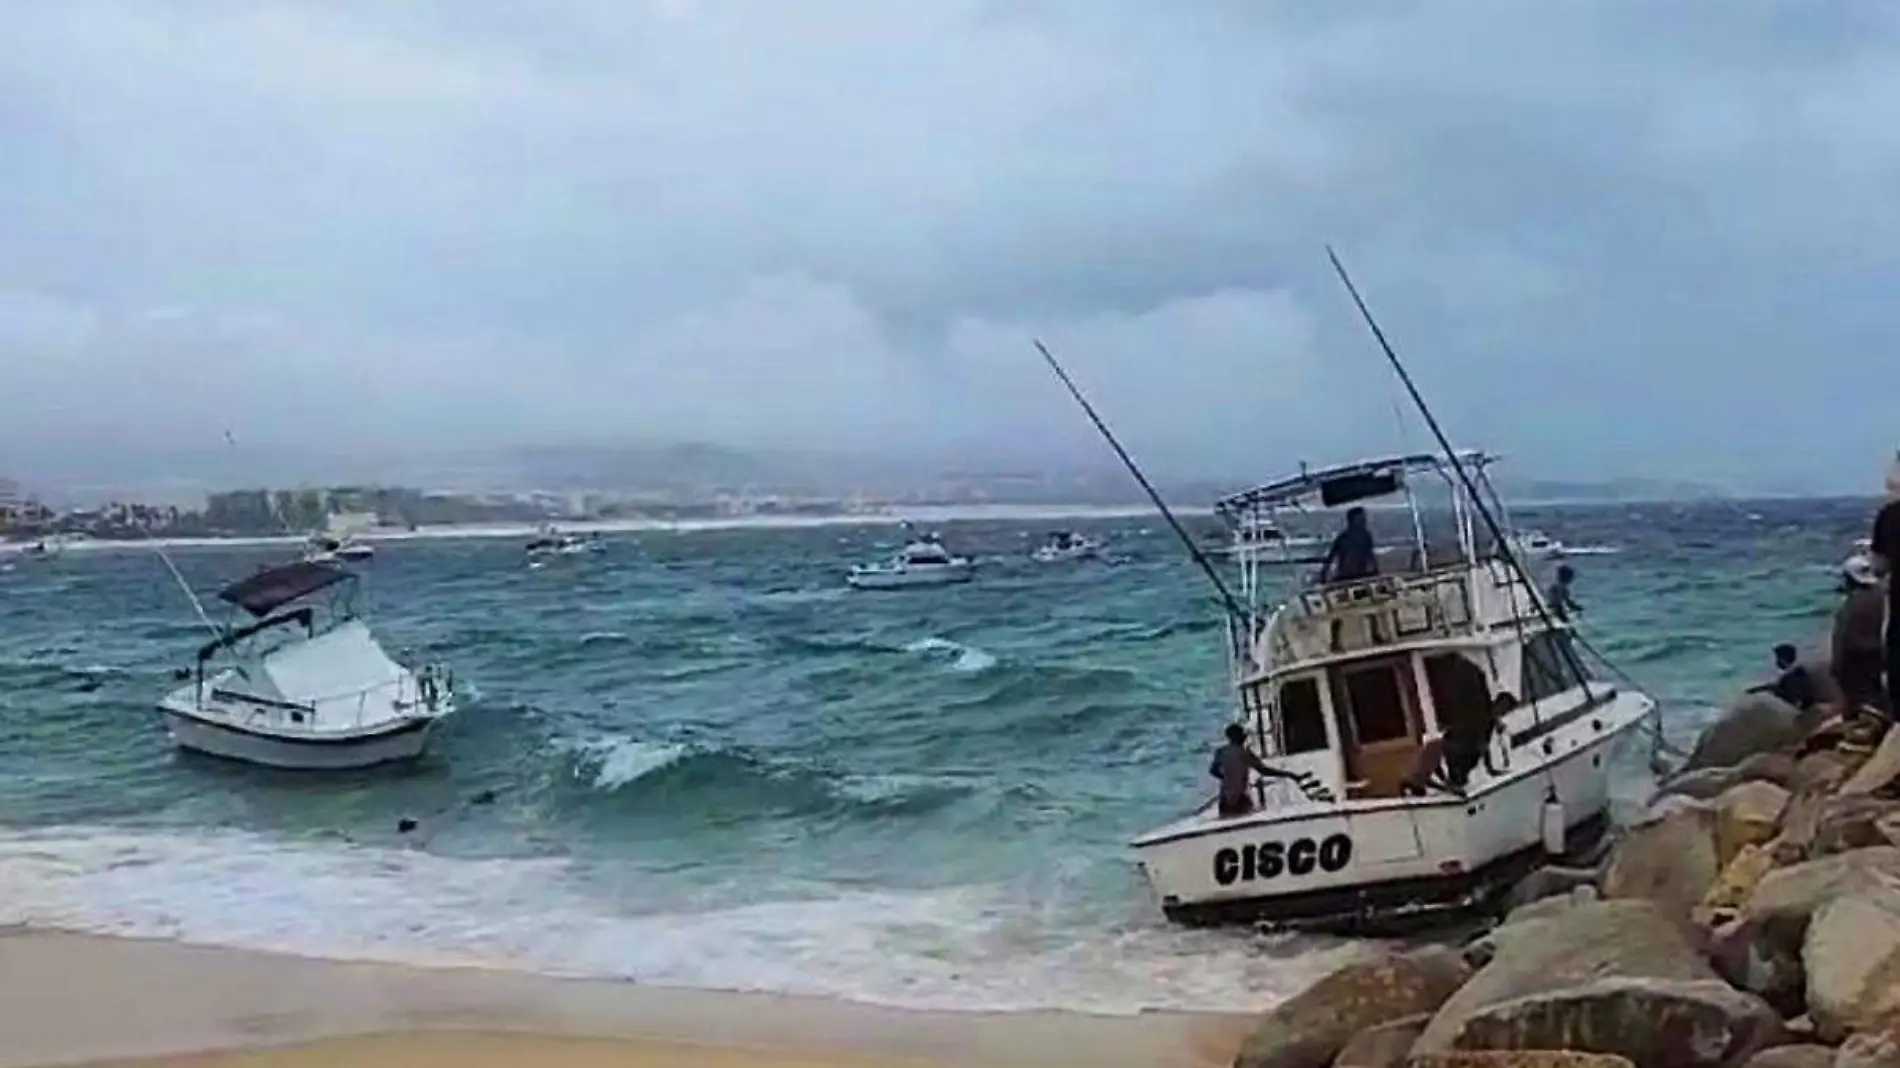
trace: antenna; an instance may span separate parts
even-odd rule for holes
[[[1545,627],[1555,629],[1555,625],[1535,585],[1503,530],[1479,492],[1474,480],[1463,464],[1397,354],[1373,316],[1336,252],[1330,245],[1325,249],[1334,269],[1384,354],[1446,456],[1476,511],[1485,524],[1506,564],[1531,592],[1531,603]],[[1589,692],[1588,677],[1579,658],[1569,645],[1559,642],[1559,650],[1576,674],[1587,696]]]
[[[1033,344],[1049,366],[1147,495],[1216,590],[1227,612],[1235,619],[1246,619],[1248,615],[1229,590],[1214,567],[1103,420],[1043,342],[1038,339]]]

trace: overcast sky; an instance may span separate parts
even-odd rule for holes
[[[25,478],[59,458],[117,455],[132,466],[233,438],[252,446],[401,454],[517,442],[679,439],[949,456],[1095,456],[1088,429],[1029,346],[1044,337],[1139,453],[1180,470],[1256,473],[1427,442],[1327,268],[1322,245],[1335,242],[1448,426],[1537,473],[1801,479],[1817,487],[1875,491],[1900,427],[1900,3],[1860,2],[1069,0],[24,0],[6,5],[0,43],[0,465]]]

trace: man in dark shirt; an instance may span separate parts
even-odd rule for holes
[[[1346,513],[1345,526],[1332,542],[1322,566],[1320,577],[1321,583],[1352,581],[1377,575],[1379,570],[1375,545],[1363,507],[1352,507]]]
[[[1209,768],[1210,775],[1220,780],[1218,810],[1222,817],[1246,815],[1255,807],[1249,791],[1249,772],[1255,772],[1264,777],[1298,781],[1299,777],[1291,773],[1269,766],[1247,748],[1245,730],[1238,724],[1229,724],[1225,732],[1226,742],[1217,749]]]
[[[1794,645],[1783,642],[1774,648],[1775,663],[1779,673],[1775,682],[1750,688],[1749,692],[1769,693],[1802,711],[1813,708],[1818,702],[1817,689],[1808,669],[1799,663],[1798,651]]]
[[[1555,581],[1547,592],[1548,607],[1558,621],[1569,621],[1574,613],[1579,615],[1582,611],[1582,607],[1575,599],[1573,586],[1576,575],[1574,569],[1568,564],[1557,567]]]
[[[1877,567],[1887,578],[1887,620],[1884,639],[1885,683],[1889,707],[1900,715],[1900,450],[1896,450],[1885,479],[1886,500],[1876,515],[1870,549]]]

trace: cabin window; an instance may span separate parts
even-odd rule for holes
[[[1462,717],[1474,717],[1487,711],[1491,699],[1489,683],[1485,671],[1464,656],[1454,653],[1441,653],[1424,658],[1424,666],[1439,731],[1446,731]]]
[[[1579,662],[1571,634],[1567,631],[1546,631],[1533,636],[1524,643],[1522,655],[1521,690],[1525,702],[1533,702],[1572,689],[1581,682],[1575,665]]]
[[[1341,679],[1355,742],[1362,746],[1408,738],[1412,732],[1399,672],[1404,664],[1389,664],[1343,673]]]
[[[1288,755],[1324,750],[1329,747],[1317,680],[1311,678],[1297,678],[1282,683],[1278,692],[1279,717],[1281,728],[1282,753]]]

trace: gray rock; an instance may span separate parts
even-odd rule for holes
[[[1736,785],[1723,792],[1712,803],[1715,810],[1715,844],[1719,865],[1726,866],[1745,846],[1764,844],[1776,835],[1779,821],[1790,800],[1788,790],[1769,782],[1756,780]]]
[[[1761,997],[1784,1018],[1800,1016],[1806,1011],[1806,975],[1799,951],[1761,936],[1760,928],[1742,918],[1716,928],[1710,935],[1707,950],[1708,956],[1716,971],[1733,986]]]
[[[1469,1018],[1492,1004],[1588,983],[1604,977],[1716,980],[1718,976],[1687,938],[1685,929],[1652,903],[1639,900],[1614,900],[1578,905],[1554,916],[1507,925],[1493,932],[1494,954],[1490,961],[1444,1002],[1420,1037],[1413,1053],[1443,1052],[1454,1047],[1451,1039]]]
[[[1719,718],[1702,731],[1683,770],[1734,766],[1756,754],[1780,750],[1798,744],[1819,721],[1819,715],[1802,713],[1781,699],[1765,693],[1742,694]]]
[[[1716,980],[1671,980],[1647,978],[1606,978],[1576,986],[1495,1003],[1464,1019],[1448,1038],[1453,1049],[1560,1049],[1619,1054],[1642,1068],[1720,1068],[1737,1063],[1781,1038],[1781,1021],[1765,1002]]]
[[[1900,775],[1900,732],[1888,729],[1871,755],[1840,788],[1841,795],[1866,795],[1887,789]]]
[[[1535,1050],[1472,1050],[1420,1055],[1407,1062],[1406,1068],[1635,1068],[1630,1060],[1618,1055],[1572,1051]]]
[[[1799,952],[1812,914],[1828,900],[1846,891],[1876,883],[1876,873],[1900,876],[1900,847],[1885,846],[1862,849],[1813,860],[1772,871],[1760,880],[1743,911],[1743,918],[1774,943],[1787,950]]]
[[[1509,912],[1531,903],[1550,897],[1568,894],[1578,886],[1595,885],[1599,876],[1598,869],[1555,865],[1545,865],[1533,871],[1515,884],[1504,902],[1504,911]]]
[[[1705,808],[1684,808],[1630,830],[1615,846],[1605,867],[1600,891],[1606,899],[1640,899],[1654,902],[1675,918],[1686,920],[1720,875],[1721,866],[1715,843],[1715,813]]]
[[[1810,857],[1826,856],[1874,846],[1892,845],[1882,821],[1900,812],[1900,802],[1863,794],[1853,795],[1844,794],[1827,800],[1820,808],[1815,823],[1815,832],[1808,850]]]
[[[1835,1051],[1832,1047],[1814,1044],[1791,1044],[1762,1050],[1746,1061],[1742,1068],[1831,1068],[1835,1058]]]
[[[1399,1018],[1434,1012],[1471,974],[1458,953],[1438,946],[1406,954],[1382,954],[1344,966],[1267,1013],[1244,1044],[1235,1061],[1236,1068],[1326,1068],[1346,1044],[1361,1031]]]
[[[1853,888],[1829,899],[1816,910],[1806,932],[1801,955],[1806,974],[1807,1009],[1819,1038],[1827,1042],[1842,1042],[1849,1033],[1872,1027],[1900,1013],[1900,876],[1890,881],[1875,875],[1869,885]]]
[[[1412,1045],[1432,1016],[1427,1012],[1404,1017],[1363,1030],[1348,1041],[1332,1063],[1332,1068],[1405,1068]]]
[[[1832,1068],[1900,1068],[1900,1036],[1885,1028],[1875,1031],[1857,1033],[1845,1041],[1836,1053]]]

